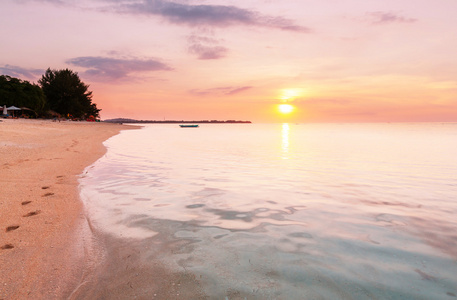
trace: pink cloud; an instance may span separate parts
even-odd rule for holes
[[[67,60],[67,63],[80,67],[87,68],[86,72],[84,73],[96,79],[103,80],[108,80],[119,79],[128,77],[131,73],[157,71],[168,71],[173,70],[171,67],[155,59],[142,59],[134,58],[126,59],[106,57],[95,57],[89,56],[87,57],[78,57]]]
[[[369,12],[368,14],[370,17],[373,24],[381,24],[400,23],[410,23],[417,22],[417,19],[412,18],[408,18],[392,12],[375,11],[377,12]]]

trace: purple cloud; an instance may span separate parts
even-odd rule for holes
[[[205,60],[215,59],[219,59],[225,57],[228,51],[228,49],[219,45],[219,41],[215,39],[208,37],[192,35],[188,38],[189,43],[189,47],[188,49],[189,53],[197,55],[198,59]]]
[[[240,87],[232,89],[225,94],[227,95],[232,95],[237,94],[243,92],[252,88],[251,86],[243,86],[245,87]]]
[[[372,19],[372,23],[375,24],[380,24],[399,23],[412,23],[417,21],[417,19],[409,18],[404,17],[399,15],[392,12],[386,12],[378,11],[376,12],[371,12],[367,13],[370,17]]]
[[[225,27],[237,25],[244,25],[265,27],[288,31],[310,33],[312,29],[298,25],[292,20],[278,16],[272,16],[264,15],[259,12],[230,5],[191,4],[175,2],[167,0],[102,0],[91,2],[80,2],[68,0],[16,0],[20,3],[33,2],[41,2],[64,6],[69,6],[82,9],[93,9],[105,12],[112,12],[136,15],[159,16],[172,23],[193,26],[204,26]],[[109,3],[101,7],[95,3]],[[85,3],[90,3],[90,6],[85,6]]]
[[[168,71],[173,69],[166,64],[154,59],[138,59],[136,58],[124,59],[105,57],[78,57],[67,60],[67,63],[89,69],[84,72],[89,76],[101,79],[106,79],[115,80],[128,77],[130,73],[157,71]]]
[[[70,1],[66,0],[16,0],[17,3],[22,4],[30,2],[36,2],[49,3],[60,6],[74,6],[72,5],[76,3],[70,3]]]
[[[193,94],[196,94],[201,96],[212,95],[216,95],[229,96],[243,92],[254,87],[250,86],[243,86],[241,87],[225,87],[213,88],[209,89],[197,90],[196,89],[189,91]]]
[[[39,77],[43,74],[44,74],[44,70],[40,69],[26,69],[21,67],[9,65],[5,65],[2,67],[0,67],[0,73],[4,75],[9,75],[7,76],[15,77],[21,79],[33,80]]]
[[[189,52],[197,55],[199,59],[204,60],[218,59],[222,58],[226,56],[227,50],[226,48],[220,46],[212,47],[206,46],[199,44],[194,44],[189,47]]]
[[[257,12],[233,6],[225,5],[207,5],[205,4],[195,5],[173,2],[165,0],[145,0],[132,2],[128,0],[122,0],[118,1],[110,1],[116,3],[104,10],[114,11],[120,13],[140,15],[153,15],[160,16],[172,23],[194,26],[208,25],[219,27],[226,27],[234,25],[248,25],[274,28],[282,30],[291,31],[304,32],[309,33],[310,29],[296,24],[291,20],[281,17],[274,17],[263,15]]]

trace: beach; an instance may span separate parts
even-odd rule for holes
[[[7,120],[0,123],[0,267],[0,299],[355,299],[456,299],[456,189],[455,124],[297,124],[203,125],[196,129],[183,129],[174,124],[145,125],[139,130],[122,130],[136,127],[102,123]]]
[[[82,122],[53,122],[49,120],[15,120],[7,119],[0,122],[0,273],[0,299],[56,299],[69,297],[71,293],[87,271],[87,267],[97,250],[91,246],[93,240],[83,213],[83,207],[79,198],[78,179],[85,168],[94,162],[106,152],[103,141],[125,129],[136,128],[117,124]]]

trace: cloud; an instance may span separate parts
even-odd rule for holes
[[[189,43],[189,47],[188,49],[189,53],[197,55],[198,59],[205,60],[220,59],[226,56],[228,49],[222,46],[219,46],[219,41],[213,38],[193,35],[188,38]]]
[[[251,86],[246,86],[242,87],[234,88],[230,90],[225,94],[228,95],[232,95],[237,94],[243,92],[252,88]]]
[[[96,1],[52,0],[16,0],[20,3],[35,2],[50,3],[56,5],[76,8],[135,15],[158,16],[172,23],[181,25],[196,26],[226,27],[240,25],[255,26],[273,28],[281,30],[308,33],[312,32],[310,28],[298,25],[292,20],[279,16],[274,16],[264,15],[259,12],[230,5],[191,4],[178,2],[179,0],[172,1],[166,0],[100,0]]]
[[[106,11],[111,11],[128,14],[141,15],[159,16],[175,24],[181,24],[193,26],[203,26],[201,25],[220,27],[226,27],[236,25],[245,25],[267,27],[289,31],[304,32],[309,33],[311,29],[297,25],[294,21],[281,17],[275,17],[263,15],[258,12],[229,5],[212,5],[202,4],[196,5],[180,3],[164,0],[143,0],[139,1],[123,0],[118,1],[110,1],[112,4],[104,9]]]
[[[196,94],[202,96],[211,95],[215,95],[230,96],[236,94],[241,93],[254,87],[250,86],[243,86],[241,87],[222,87],[207,89],[198,90],[196,89],[189,91],[193,94]]]
[[[227,48],[221,47],[222,46],[210,47],[199,44],[194,44],[189,47],[189,52],[195,54],[197,54],[198,58],[202,60],[219,59],[225,57],[225,56],[227,52]]]
[[[72,6],[77,3],[71,3],[70,1],[66,0],[16,0],[15,2],[19,4],[22,4],[32,2],[50,3],[55,5],[62,6]]]
[[[367,13],[370,18],[372,23],[375,24],[380,24],[399,23],[412,23],[417,21],[417,19],[404,17],[399,15],[392,12],[386,12],[378,11],[376,12],[371,12]]]
[[[23,79],[33,80],[39,77],[43,74],[44,74],[44,70],[40,69],[26,69],[21,67],[9,65],[5,65],[2,67],[0,67],[0,73],[4,75],[8,75],[9,76],[18,78]]]
[[[147,59],[129,58],[125,59],[121,58],[101,57],[92,57],[78,57],[67,60],[67,63],[80,67],[87,68],[85,74],[94,78],[102,79],[115,80],[127,78],[132,73],[156,71],[168,71],[173,69],[165,64],[155,59]]]

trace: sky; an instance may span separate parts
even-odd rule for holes
[[[93,101],[101,110],[101,119],[121,117],[154,120],[247,120],[258,122],[456,122],[457,115],[457,0],[230,0],[226,1],[194,0],[0,0],[0,73],[37,83],[47,68],[58,70],[68,68],[76,72],[93,93]],[[293,105],[292,113],[283,114],[278,111],[278,104]]]

